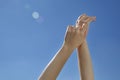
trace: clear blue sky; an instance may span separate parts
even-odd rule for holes
[[[83,13],[85,13],[91,16],[95,15],[97,18],[96,22],[92,23],[90,26],[89,34],[87,38],[92,59],[93,63],[94,72],[95,76],[95,80],[120,80],[120,45],[120,19],[119,21],[120,15],[120,1],[118,0],[0,0],[0,80],[37,80],[38,77],[44,68],[58,50],[61,46],[63,41],[67,25],[71,25],[70,24],[74,25],[77,18],[77,17]],[[74,51],[74,52],[69,59],[64,67],[57,80],[79,80],[79,75],[77,61],[76,51]],[[38,16],[36,13],[35,18],[32,16],[34,12],[38,12],[39,14]]]

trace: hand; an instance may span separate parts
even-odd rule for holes
[[[87,14],[82,14],[84,15],[79,16],[76,23],[76,28],[81,28],[86,27],[85,34],[84,32],[84,37],[86,37],[88,32],[89,24],[97,19],[95,18],[97,17],[93,16],[92,17],[85,15]]]
[[[73,49],[77,48],[80,44],[81,46],[81,44],[84,40],[85,38],[84,37],[84,33],[86,29],[86,26],[82,28],[76,28],[72,26],[68,26],[65,37],[64,45],[65,45]]]

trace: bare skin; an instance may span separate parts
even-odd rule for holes
[[[74,49],[78,48],[78,54],[80,53],[80,55],[78,55],[79,57],[80,58],[81,58],[81,54],[81,53],[85,53],[87,54],[88,52],[88,48],[84,47],[84,43],[86,46],[85,42],[85,38],[87,33],[88,27],[88,22],[91,22],[88,20],[89,18],[85,19],[82,19],[76,23],[76,27],[70,26],[68,26],[63,44],[61,48],[55,55],[46,67],[42,73],[39,78],[39,80],[56,80],[56,79],[64,65],[72,53]],[[90,67],[89,69],[86,67],[86,69],[85,68],[79,67],[84,70],[80,71],[84,71],[81,73],[84,75],[80,75],[82,76],[82,80],[89,80],[87,79],[88,78],[84,79],[85,76],[89,78],[88,76],[90,75],[87,75],[82,73],[86,72],[85,70],[87,70],[89,71]],[[88,64],[88,65],[92,63],[88,63],[86,58],[86,64]],[[79,62],[82,61],[82,62],[83,63],[82,58],[81,61],[79,58]],[[83,64],[83,66],[83,67],[87,65],[85,65]],[[86,56],[83,54],[84,56],[82,57]],[[91,78],[90,80],[92,80]],[[86,20],[88,21],[85,21]],[[89,55],[86,55],[87,56]],[[81,66],[81,63],[80,64]]]
[[[80,29],[76,29],[75,27],[69,26],[67,29],[65,39],[63,44],[61,48],[56,54],[46,67],[43,72],[39,78],[39,80],[56,80],[57,77],[65,63],[72,53],[74,49],[78,47],[83,42],[84,38],[84,34],[85,30],[84,28]]]
[[[94,80],[94,76],[92,67],[92,63],[89,51],[88,47],[87,42],[85,39],[82,44],[77,48],[78,52],[78,62],[81,75],[81,80]],[[84,14],[83,16],[82,14],[82,16],[78,18],[76,25],[76,28],[79,28],[86,27],[85,36],[86,38],[88,30],[88,24],[89,26],[90,22],[95,21],[96,17],[90,17]]]

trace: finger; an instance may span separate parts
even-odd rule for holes
[[[88,23],[89,23],[96,20],[96,17],[89,17],[84,21]]]
[[[84,33],[85,39],[88,33],[89,28],[89,24],[85,24],[86,28],[85,32]]]
[[[67,36],[70,31],[69,26],[68,25],[65,33]]]
[[[84,33],[87,29],[88,31],[89,26],[88,28],[89,24],[88,23],[84,23],[82,26],[82,29],[81,29]]]
[[[93,21],[96,21],[96,16],[92,17],[93,19]]]
[[[97,18],[95,17],[88,17],[86,20],[86,22],[85,20],[82,26],[83,28],[84,26],[87,30],[89,27],[90,22],[91,22]]]
[[[76,30],[76,29],[73,25],[73,32],[77,31]]]
[[[84,23],[82,26],[82,30],[84,33],[86,29],[87,31],[88,26],[87,23]]]
[[[89,18],[92,18],[93,20],[97,17],[94,16],[94,17],[87,16],[86,14],[82,14],[84,15],[79,16],[77,20],[85,20]]]
[[[88,18],[90,17],[85,16],[85,17],[78,21],[78,23],[76,25],[77,28],[82,28],[82,25],[87,22],[84,21]]]
[[[72,26],[70,24],[69,26],[69,30],[71,33],[72,30]]]
[[[86,20],[90,18],[90,17],[86,15],[83,17],[79,20],[78,19],[78,24],[77,22],[76,27],[80,28],[82,27],[82,26],[86,21]],[[78,26],[79,26],[80,27],[78,27]]]
[[[75,27],[71,25],[70,28],[71,28],[71,32],[75,32]]]
[[[70,29],[71,31],[70,26],[68,26],[64,37],[65,39],[65,40],[69,38],[71,34],[71,33]]]
[[[80,22],[80,20],[83,20],[86,16],[86,14],[81,14],[83,15],[79,16],[76,22],[76,24]]]
[[[66,33],[69,29],[69,26],[67,26]]]
[[[67,32],[71,32],[71,29],[70,24],[67,28]]]
[[[77,20],[84,18],[86,15],[87,14],[81,14],[83,15],[79,16]]]

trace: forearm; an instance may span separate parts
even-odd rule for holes
[[[70,48],[65,45],[62,46],[62,47],[56,54],[46,67],[39,79],[40,80],[55,80],[60,72],[65,63],[73,51],[75,49],[71,48]]]
[[[78,63],[79,61],[79,65],[81,76],[81,80],[94,80],[93,70],[92,67],[92,63],[90,55],[88,48],[87,42],[85,40],[84,42],[78,49],[78,61],[79,59]]]

